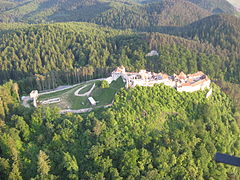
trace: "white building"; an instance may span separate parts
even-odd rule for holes
[[[96,105],[96,101],[92,98],[94,97],[89,97],[88,99],[91,104],[91,105],[95,106]]]
[[[152,51],[145,55],[148,57],[154,56],[158,56],[159,54],[156,50],[152,50]]]

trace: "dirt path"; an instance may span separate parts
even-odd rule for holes
[[[83,94],[80,94],[78,93],[88,85],[86,85],[80,88],[76,91],[75,91],[74,95],[77,96],[81,96],[79,97],[85,96],[89,96],[92,92],[95,87],[95,83],[94,83],[90,90],[87,92]]]
[[[82,96],[82,95],[78,93],[83,89],[89,85],[86,85],[82,87],[75,91],[74,94],[76,96]]]
[[[43,92],[39,92],[39,95],[49,94],[52,93],[68,89],[72,88],[79,85],[88,83],[94,81],[99,81],[107,79],[105,78],[101,78],[97,79],[94,79],[87,81],[82,82],[77,84],[66,86],[58,87],[55,89],[48,90]]]

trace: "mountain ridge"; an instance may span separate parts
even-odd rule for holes
[[[146,2],[130,0],[116,0],[112,1],[108,0],[71,0],[67,1],[63,0],[45,0],[33,1],[35,0],[12,1],[0,0],[0,21],[5,22],[22,22],[35,23],[54,22],[77,21],[97,22],[100,24],[120,24],[123,23],[114,16],[120,15],[126,21],[125,24],[129,23],[126,18],[138,19],[139,17],[143,24],[158,25],[185,25],[210,15],[213,13],[213,8],[219,8],[221,12],[230,13],[234,13],[234,9],[231,4],[225,4],[229,2],[224,0],[220,0],[220,2],[210,3],[212,8],[211,10],[202,5],[209,4],[209,0],[201,0],[200,2],[192,0],[183,0],[179,1],[173,0],[166,0],[146,1]],[[135,20],[137,25],[141,23]],[[126,25],[122,25],[121,28],[125,28]],[[103,22],[103,20],[110,21],[108,22]],[[118,22],[114,22],[114,20],[118,20]],[[164,23],[158,22],[163,21]]]

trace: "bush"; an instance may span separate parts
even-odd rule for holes
[[[110,87],[108,81],[104,80],[102,81],[101,82],[101,88],[109,88]]]

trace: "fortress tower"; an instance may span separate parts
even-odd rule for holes
[[[33,90],[30,94],[30,99],[31,97],[33,99],[33,103],[34,107],[37,107],[37,99],[39,95],[38,92],[38,90]]]

